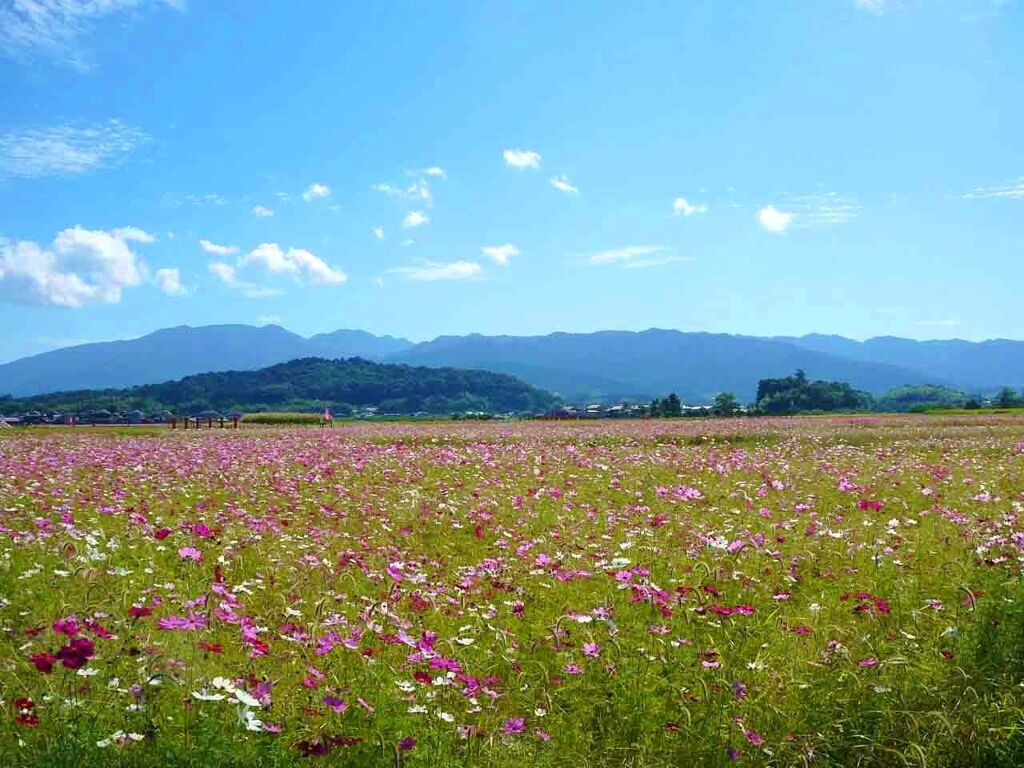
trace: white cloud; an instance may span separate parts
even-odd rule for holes
[[[486,246],[481,249],[484,254],[500,265],[508,265],[510,258],[520,255],[520,251],[514,244],[505,244],[496,246]]]
[[[378,226],[371,228],[376,239],[381,240],[385,239],[385,232],[384,227]]]
[[[446,280],[458,280],[473,279],[479,277],[483,271],[480,263],[464,261],[455,261],[447,263],[439,263],[429,262],[421,266],[409,267],[400,267],[389,270],[391,273],[403,276],[409,280],[427,282]]]
[[[288,274],[297,277],[305,277],[308,281],[318,284],[340,284],[348,281],[345,271],[331,267],[313,253],[304,249],[290,248],[285,252],[277,243],[264,243],[240,258],[238,263],[240,267],[251,265],[261,266],[271,273]]]
[[[315,199],[320,199],[328,197],[331,193],[330,188],[326,185],[319,183],[312,183],[302,195],[303,198],[307,203]]]
[[[274,217],[274,211],[268,207],[261,205],[255,205],[251,210],[252,214],[258,217]]]
[[[563,192],[568,193],[575,194],[579,192],[578,188],[570,183],[567,176],[563,175],[551,178],[550,182],[551,186]]]
[[[854,0],[855,7],[861,10],[877,15],[883,15],[889,10],[891,10],[892,4],[891,0]]]
[[[635,259],[621,263],[621,266],[625,269],[645,269],[675,263],[691,262],[693,259],[685,257],[673,255],[664,255],[645,258]]]
[[[976,188],[960,196],[961,199],[991,199],[995,198],[1012,199],[1024,199],[1024,177],[1020,177],[1014,181],[1006,184]]]
[[[689,262],[693,259],[672,254],[666,246],[646,246],[634,245],[592,253],[584,258],[584,263],[591,266],[616,265],[624,269],[641,269],[655,267],[674,263]]]
[[[0,297],[16,303],[78,307],[99,303],[116,303],[121,300],[123,289],[140,285],[146,278],[147,268],[128,243],[152,243],[156,238],[138,228],[126,227],[107,231],[86,229],[76,226],[59,232],[50,248],[46,249],[31,241],[11,241],[0,238]]]
[[[794,214],[779,210],[773,205],[768,205],[759,210],[757,216],[761,226],[770,231],[776,233],[783,233],[790,225],[794,219]]]
[[[179,268],[161,268],[156,271],[154,275],[154,280],[158,287],[166,294],[170,296],[183,296],[188,292],[181,282],[180,273]]]
[[[421,200],[429,206],[432,201],[432,192],[426,180],[418,179],[404,189],[387,183],[374,184],[371,189],[391,196],[411,200]]]
[[[283,318],[277,315],[261,315],[258,319],[260,323],[267,324],[279,324]]]
[[[794,196],[785,198],[784,205],[792,215],[796,226],[803,228],[843,224],[848,223],[858,216],[864,208],[855,199],[842,196],[834,191],[812,195]]]
[[[708,206],[702,204],[694,205],[688,202],[686,198],[682,197],[677,197],[672,204],[672,211],[674,216],[680,216],[689,217],[696,214],[705,214],[708,210]]]
[[[10,177],[29,178],[80,174],[98,169],[116,162],[150,139],[145,133],[118,120],[110,120],[85,127],[67,125],[11,131],[0,136],[0,178]]]
[[[584,258],[587,264],[596,265],[624,263],[643,257],[648,257],[665,254],[668,249],[664,246],[642,246],[634,245],[592,253]]]
[[[236,246],[219,245],[206,239],[201,239],[199,243],[204,252],[215,255],[222,256],[231,255],[239,252],[239,248]]]
[[[236,268],[228,263],[220,262],[212,262],[207,265],[210,273],[226,285],[239,291],[245,298],[255,299],[264,298],[281,294],[279,289],[261,286],[238,278]]]
[[[52,57],[81,70],[90,69],[90,55],[79,46],[79,41],[89,35],[102,17],[154,7],[168,6],[181,10],[185,0],[10,0],[0,7],[0,53],[13,57],[26,53],[38,53]]]
[[[411,211],[402,219],[402,228],[414,228],[429,223],[430,219],[421,211]]]
[[[406,174],[410,176],[427,176],[445,180],[447,177],[444,169],[436,166],[429,167],[407,171]]]
[[[539,168],[541,164],[542,159],[540,154],[532,150],[514,149],[505,149],[503,152],[503,158],[508,166],[522,169],[527,168]]]

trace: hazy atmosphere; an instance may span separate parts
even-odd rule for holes
[[[1024,6],[1010,0],[827,0],[821,2],[451,3],[424,5],[321,2],[290,6],[245,2],[8,0],[0,4],[0,322],[0,361],[78,342],[128,338],[182,323],[278,323],[304,335],[351,327],[423,341],[441,334],[525,334],[653,327],[760,335],[834,333],[860,339],[882,334],[918,338],[1024,338],[1024,317],[1018,309],[1024,234]]]

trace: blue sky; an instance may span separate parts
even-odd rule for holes
[[[1011,0],[782,0],[655,2],[292,3],[243,0],[0,0],[0,361],[75,342],[134,337],[169,325],[274,322],[304,334],[354,327],[421,340],[444,334],[521,334],[657,327],[764,335],[828,332],[859,338],[888,334],[920,338],[1024,338],[1024,2]]]

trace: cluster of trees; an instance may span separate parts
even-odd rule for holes
[[[181,414],[192,414],[208,409],[219,411],[315,411],[328,407],[341,416],[357,408],[376,407],[380,413],[410,414],[419,412],[446,414],[478,411],[535,413],[549,410],[559,403],[553,394],[531,387],[515,377],[483,371],[372,363],[358,358],[335,360],[304,358],[254,371],[235,371],[200,374],[170,382],[113,390],[86,390],[16,399],[0,398],[0,412],[42,411],[80,414],[101,409],[116,411],[140,410],[148,413],[166,410]]]
[[[845,382],[816,380],[810,381],[803,370],[797,370],[795,374],[789,377],[761,379],[758,384],[756,399],[756,411],[767,414],[788,414],[812,411],[851,411],[870,410],[874,404],[870,394],[855,389]]]
[[[1001,409],[1024,407],[1024,393],[1019,393],[1010,387],[1005,387],[988,400],[978,395],[970,395],[960,390],[934,385],[896,387],[875,401],[875,410],[889,412],[924,412],[940,409],[959,409],[976,410],[986,406]]]
[[[684,408],[680,398],[674,393],[669,394],[666,398],[653,400],[645,409],[644,414],[653,417],[675,418],[685,416],[716,416],[727,417],[739,414],[743,409],[733,392],[723,392],[715,396],[713,405],[696,408]]]

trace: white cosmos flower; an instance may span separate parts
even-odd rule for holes
[[[224,694],[213,693],[209,693],[203,689],[202,691],[193,691],[191,695],[194,698],[201,701],[220,701],[225,699]]]
[[[437,714],[438,718],[439,718],[445,722],[449,723],[454,722],[455,717],[451,714],[440,710]]]
[[[261,705],[258,699],[257,699],[247,692],[237,688],[233,693],[235,700],[239,703],[245,706],[259,708]]]
[[[245,709],[242,714],[242,720],[245,726],[246,730],[253,731],[263,731],[263,722],[257,718],[251,710]]]

